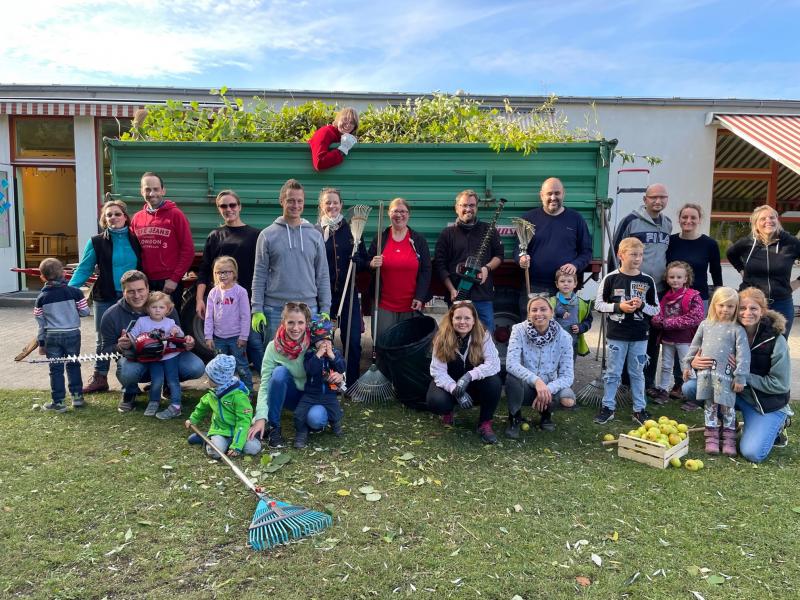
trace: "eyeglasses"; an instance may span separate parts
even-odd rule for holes
[[[452,302],[452,305],[454,306],[466,304],[470,305],[474,303],[470,300],[457,300]]]
[[[529,294],[529,300],[532,299],[546,299],[546,300],[550,298],[550,294],[546,292],[533,292]]]
[[[463,209],[475,209],[477,208],[477,204],[473,203],[469,204],[463,204],[459,203],[456,207]]]
[[[290,301],[290,302],[285,303],[284,308],[291,310],[299,310],[297,309],[306,310],[310,310],[310,307],[306,303]]]
[[[220,209],[226,210],[224,209],[230,209],[234,208],[238,206],[238,203],[232,203],[230,204],[220,204],[216,206]]]

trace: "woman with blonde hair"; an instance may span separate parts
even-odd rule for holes
[[[774,310],[769,310],[766,297],[761,290],[751,287],[739,292],[738,311],[738,322],[745,330],[750,351],[750,369],[744,389],[736,395],[735,409],[741,412],[744,424],[743,431],[739,443],[739,453],[748,461],[759,463],[766,459],[774,447],[785,447],[788,443],[786,428],[790,425],[793,412],[789,404],[789,394],[791,382],[791,364],[787,342],[783,334],[786,319]],[[711,369],[715,359],[698,353],[690,363],[695,370]],[[683,391],[687,399],[695,400],[698,380],[690,379],[684,383]],[[736,362],[735,357],[729,355],[728,364],[732,369]]]
[[[551,415],[554,408],[572,408],[575,404],[575,394],[571,388],[574,378],[572,338],[556,321],[548,297],[543,293],[530,298],[527,304],[527,320],[512,327],[506,358],[506,392],[509,415],[509,424],[504,435],[513,439],[519,439],[523,406],[531,406],[540,413],[540,429],[547,431],[556,430]]]
[[[138,240],[129,227],[130,221],[126,204],[120,200],[109,199],[103,205],[100,211],[99,225],[102,232],[90,238],[85,247],[80,263],[73,273],[68,285],[79,288],[92,276],[97,268],[97,278],[92,287],[93,308],[96,336],[96,353],[101,354],[103,346],[100,331],[100,325],[103,314],[122,297],[122,285],[120,281],[123,274],[131,270],[141,270],[141,247]],[[84,394],[108,391],[107,377],[110,361],[106,359],[96,361],[94,372],[89,383],[83,390]]]
[[[480,322],[474,304],[468,300],[453,302],[446,316],[442,320],[433,342],[430,373],[433,378],[427,393],[427,404],[430,411],[441,416],[446,427],[454,424],[454,412],[455,408],[468,409],[477,404],[481,407],[477,431],[484,443],[495,444],[498,440],[492,429],[492,420],[500,398],[502,384],[499,376],[500,366],[499,355],[491,337]]]
[[[768,205],[763,205],[756,208],[750,218],[751,228],[751,235],[734,243],[727,252],[727,257],[731,264],[742,276],[741,290],[751,286],[762,290],[766,296],[769,307],[783,315],[786,320],[786,330],[784,334],[788,338],[794,318],[794,308],[792,294],[800,285],[800,279],[791,280],[793,263],[800,257],[800,241],[782,228],[777,211]]]
[[[316,131],[309,140],[312,158],[312,166],[318,172],[335,166],[343,162],[345,157],[357,142],[355,135],[358,129],[359,122],[358,115],[355,109],[351,107],[345,107],[337,113],[332,124],[323,126]],[[339,143],[338,147],[334,149],[329,148],[333,143]]]
[[[381,266],[381,282],[379,303],[377,308],[379,329],[373,332],[373,340],[377,341],[385,330],[405,319],[411,318],[415,311],[421,311],[431,296],[429,289],[431,280],[432,266],[429,248],[424,236],[409,227],[410,206],[405,199],[398,197],[389,203],[388,213],[391,223],[382,233],[382,250],[380,255],[377,251],[377,238],[373,240],[368,253],[370,267],[374,270]]]

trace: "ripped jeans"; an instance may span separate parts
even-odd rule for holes
[[[616,394],[621,381],[621,376],[626,363],[626,358],[630,357],[627,363],[634,411],[638,412],[646,408],[644,369],[648,362],[647,349],[647,340],[635,341],[628,341],[607,339],[607,367],[603,377],[604,383],[604,394],[602,405],[612,410],[616,408]]]

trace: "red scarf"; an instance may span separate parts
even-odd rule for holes
[[[299,342],[290,339],[286,331],[285,325],[282,322],[277,331],[274,339],[276,350],[280,353],[286,356],[292,360],[294,360],[310,346],[310,334],[307,328],[302,338]]]

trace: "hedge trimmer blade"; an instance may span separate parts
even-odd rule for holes
[[[61,363],[84,362],[91,362],[101,360],[120,359],[122,355],[113,351],[112,353],[89,354],[81,355],[70,355],[62,357],[39,359],[24,361],[22,361],[31,364],[48,364]]]

